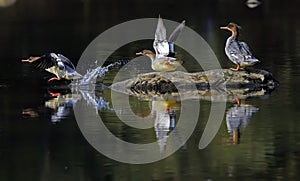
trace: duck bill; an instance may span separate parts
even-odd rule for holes
[[[25,62],[30,62],[30,63],[35,61],[36,60],[40,58],[41,57],[31,57],[28,59],[23,59],[20,61]]]
[[[141,52],[137,52],[136,55],[138,56],[139,55],[143,55],[143,53]]]
[[[22,59],[21,62],[29,62],[29,59]]]
[[[220,29],[224,30],[228,30],[230,29],[226,26],[227,27],[220,27]]]
[[[68,76],[70,79],[81,79],[83,76],[80,74],[76,72],[74,72]]]

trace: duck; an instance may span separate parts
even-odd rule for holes
[[[175,41],[184,27],[185,25],[185,20],[182,21],[174,30],[171,34],[168,40],[167,41],[166,33],[166,29],[163,23],[163,19],[159,16],[156,30],[155,34],[155,38],[153,43],[153,47],[155,51],[155,53],[150,50],[146,49],[140,52],[136,53],[136,55],[141,55],[149,57],[151,60],[151,67],[154,71],[161,72],[173,71],[177,69],[183,62],[175,57],[174,44]]]
[[[260,61],[253,56],[250,50],[248,45],[244,42],[239,41],[238,38],[241,27],[235,23],[231,22],[226,26],[222,27],[220,27],[220,29],[227,30],[231,32],[231,36],[227,39],[225,47],[225,52],[227,56],[233,63],[237,65],[237,67],[235,68],[230,68],[231,70],[236,71],[242,70],[246,67],[248,66],[252,66]]]
[[[161,72],[175,71],[182,63],[182,61],[180,61],[173,57],[168,57],[161,55],[155,54],[150,50],[144,50],[141,52],[136,53],[136,55],[141,55],[146,56],[150,58],[152,63],[151,62],[151,67],[154,71]]]
[[[55,80],[67,79],[68,80],[73,80],[82,78],[82,75],[75,71],[75,67],[71,61],[67,58],[61,54],[52,53],[48,53],[41,56],[32,56],[27,59],[23,59],[22,62],[32,63],[35,68],[45,70],[55,75],[57,76],[55,77],[51,78],[47,81],[49,82]]]
[[[228,110],[227,109],[226,116],[226,122],[228,133],[230,133],[232,137],[232,143],[235,144],[239,144],[240,140],[240,129],[246,127],[250,121],[250,120],[254,113],[258,112],[259,110],[259,108],[258,108],[246,103],[241,103],[241,101],[239,98],[235,98],[234,97],[233,102],[237,104],[235,105]]]

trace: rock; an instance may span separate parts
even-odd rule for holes
[[[233,97],[234,98],[244,98],[264,95],[272,91],[279,85],[278,81],[273,78],[272,74],[264,70],[250,69],[246,69],[242,71],[234,71],[227,69],[217,69],[203,72],[189,73],[179,71],[171,72],[153,72],[139,75],[135,78],[130,79],[120,82],[114,83],[111,87],[112,90],[119,92],[137,96],[143,99],[149,99],[152,97],[161,97],[162,99],[166,99],[171,96],[174,97],[179,97],[179,93],[182,101],[184,99],[199,97],[205,99],[220,101]]]

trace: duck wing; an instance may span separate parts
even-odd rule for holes
[[[246,57],[248,56],[252,56],[252,53],[251,53],[248,45],[244,42],[239,42],[239,48],[241,52],[242,55]]]
[[[186,20],[182,21],[182,23],[177,26],[171,34],[169,38],[168,42],[173,42],[171,43],[175,42],[175,41],[181,32],[185,25],[185,21]]]
[[[53,58],[49,56],[45,55],[42,55],[41,57],[34,59],[31,61],[29,62],[32,63],[34,68],[40,69],[44,70],[57,65],[57,61]]]
[[[249,64],[249,63],[252,64],[258,62],[259,62],[259,60],[255,58],[252,54],[248,45],[244,42],[239,42],[240,46],[240,49],[242,54],[244,58],[244,61]]]
[[[232,62],[233,61],[234,63],[245,64],[253,64],[257,62],[259,62],[252,54],[250,50],[248,45],[244,42],[235,41],[231,41],[229,46],[226,52]]]
[[[168,43],[166,39],[166,29],[163,23],[163,21],[161,17],[159,17],[158,20],[157,26],[155,34],[155,39],[153,43],[153,48],[155,49],[156,55],[162,55],[167,56],[169,53],[169,47]]]
[[[73,63],[66,57],[61,54],[56,55],[58,56],[58,57],[65,66],[67,66],[72,69],[75,70],[75,67]]]
[[[241,63],[244,59],[244,57],[242,53],[241,54],[241,49],[239,43],[240,42],[234,41],[230,41],[228,44],[228,45],[225,49],[227,55],[232,62],[237,63]]]

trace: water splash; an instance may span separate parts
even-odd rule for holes
[[[103,80],[106,73],[112,68],[120,67],[128,63],[128,60],[120,60],[116,62],[115,62],[103,67],[97,66],[97,61],[95,61],[96,68],[93,68],[87,71],[87,72],[83,77],[82,79],[71,81],[73,82],[69,85],[73,93],[75,93],[80,94],[85,101],[96,109],[96,111],[101,110],[112,110],[112,108],[110,108],[109,102],[105,101],[105,99],[100,95],[97,96],[96,93],[98,91],[102,92],[106,86],[100,83],[99,84],[99,80]]]
[[[98,79],[102,80],[107,72],[108,72],[110,68],[118,67],[123,65],[127,63],[129,61],[127,60],[119,60],[119,61],[112,63],[104,67],[97,67],[93,69],[87,71],[87,72],[83,77],[83,78],[77,81],[71,83],[73,84],[81,86],[95,84]],[[97,62],[96,60],[95,64]]]

